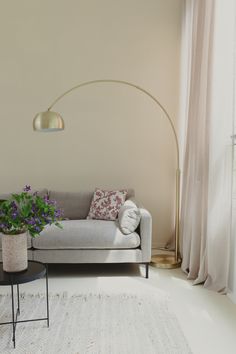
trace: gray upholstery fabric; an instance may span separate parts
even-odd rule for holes
[[[31,248],[31,241],[32,239],[30,235],[28,235],[27,240],[27,245],[28,249]],[[0,251],[2,248],[2,235],[4,234],[0,233]],[[17,235],[16,235],[12,237],[17,237]]]
[[[112,250],[74,250],[76,249],[68,250],[34,250],[32,253],[32,258],[29,259],[39,261],[46,263],[108,263],[139,263],[143,262],[142,250],[138,249]]]
[[[86,219],[89,212],[91,202],[93,197],[94,191],[74,192],[49,191],[49,195],[50,199],[55,200],[60,208],[64,210],[64,218],[69,218],[67,219],[73,220]],[[128,189],[127,199],[134,196],[134,189]]]
[[[11,196],[12,193],[3,193],[5,194],[0,194],[0,200],[8,200]]]
[[[17,194],[23,192],[23,190],[19,191],[17,191],[8,193],[0,194],[0,200],[8,200],[11,196],[13,194]],[[46,189],[40,189],[38,190],[33,190],[28,193],[32,193],[30,194],[35,193],[33,192],[38,191],[38,195],[41,196],[46,196],[44,195],[48,194],[48,190]]]
[[[141,217],[140,226],[141,247],[142,251],[142,261],[145,262],[150,262],[151,258],[152,240],[152,219],[151,215],[146,209],[142,208],[140,208]]]
[[[48,226],[41,234],[41,235],[32,240],[33,247],[37,249],[124,249],[137,248],[140,244],[140,237],[136,232],[129,235],[125,235],[120,231],[116,221],[92,220],[67,220],[61,222],[63,229],[59,229],[55,226]]]
[[[126,199],[134,198],[135,197],[135,193],[134,189],[129,188],[128,191]]]
[[[85,219],[87,219],[86,218],[88,214],[91,202],[93,196],[93,192],[90,191],[86,192],[67,192],[53,191],[49,191],[49,195],[50,199],[55,200],[57,203],[58,207],[62,208],[64,211],[64,217],[72,220]]]

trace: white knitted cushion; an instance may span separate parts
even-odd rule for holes
[[[130,199],[129,199],[125,201],[125,202],[121,207],[119,212],[118,217],[120,228],[123,233],[127,235],[133,233],[136,229],[140,223],[141,215],[140,211],[134,200]]]

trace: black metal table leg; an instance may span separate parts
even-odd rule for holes
[[[149,276],[149,263],[147,263],[145,264],[146,272],[146,276],[144,277],[148,278]]]
[[[11,290],[12,306],[12,319],[13,331],[13,335],[12,339],[14,346],[15,349],[15,321],[14,306],[14,287],[12,282],[11,286]]]
[[[17,314],[20,315],[20,304],[19,289],[19,284],[17,284]]]
[[[48,293],[48,266],[46,263],[46,293],[47,309],[47,325],[49,328],[49,308]]]
[[[49,306],[48,283],[48,265],[42,263],[37,261],[28,261],[28,267],[25,271],[19,272],[5,272],[3,269],[3,265],[0,261],[0,285],[6,285],[11,287],[12,318],[12,321],[0,322],[0,326],[3,325],[11,325],[13,333],[12,334],[12,341],[15,349],[16,345],[16,327],[18,323],[25,323],[39,321],[47,321],[47,325],[49,328]],[[27,283],[39,279],[45,277],[46,285],[46,304],[47,316],[38,318],[18,320],[18,316],[20,315],[20,284]],[[15,297],[14,287],[16,284],[16,293],[17,301]]]

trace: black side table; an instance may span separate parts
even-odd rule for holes
[[[0,262],[0,285],[7,286],[5,285],[11,286],[11,292],[12,314],[12,321],[8,322],[0,323],[0,325],[12,324],[13,331],[13,335],[12,340],[15,348],[16,341],[15,337],[16,327],[17,323],[29,322],[34,321],[47,321],[47,325],[49,328],[49,313],[48,290],[48,266],[40,262],[34,261],[28,261],[28,269],[22,272],[10,273],[3,271],[3,266]],[[30,282],[45,277],[46,281],[46,305],[47,317],[43,318],[39,318],[26,320],[18,320],[18,315],[20,315],[20,303],[19,284]],[[14,284],[17,288],[17,309],[15,314],[14,297]]]

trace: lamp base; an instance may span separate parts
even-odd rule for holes
[[[156,268],[170,269],[179,268],[181,265],[182,260],[179,257],[176,261],[175,255],[165,254],[160,254],[156,255],[153,255],[151,259],[151,266],[158,267]]]

